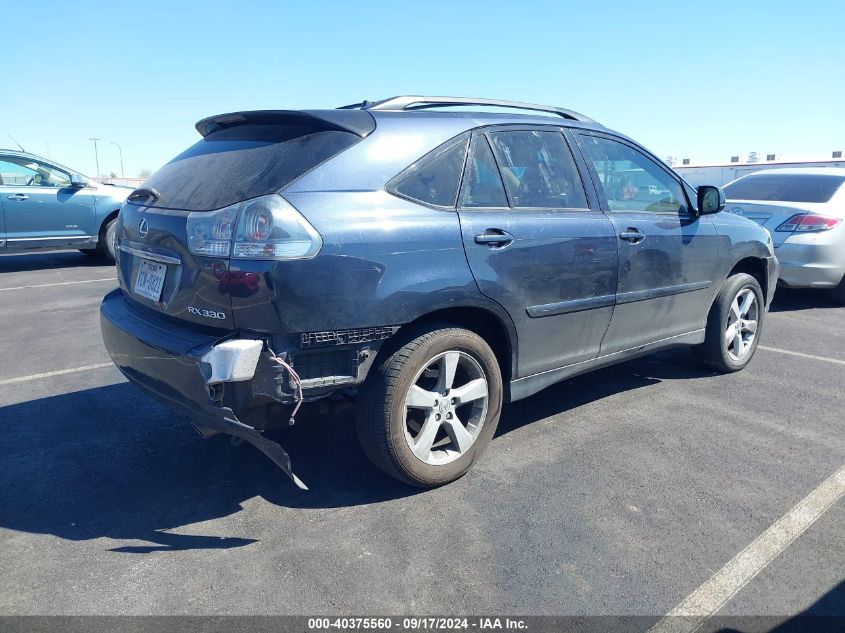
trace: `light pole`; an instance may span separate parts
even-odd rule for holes
[[[98,159],[97,142],[102,139],[98,138],[90,137],[89,140],[93,141],[94,145],[95,153],[95,161],[97,172],[97,180],[101,179],[100,178],[100,172]]]
[[[125,178],[124,165],[123,167],[122,149],[121,147],[117,142],[113,141],[111,143],[117,146],[119,153],[120,157],[121,171],[121,178]]]

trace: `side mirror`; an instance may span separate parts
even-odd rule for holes
[[[698,187],[697,194],[698,210],[700,215],[714,214],[720,212],[725,208],[726,202],[725,196],[720,187],[703,185]]]
[[[79,189],[87,187],[87,180],[82,176],[78,174],[71,174],[70,179],[71,187]]]

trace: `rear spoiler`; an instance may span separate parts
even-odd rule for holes
[[[195,126],[198,132],[204,137],[217,130],[246,123],[269,124],[289,123],[313,125],[317,128],[323,130],[338,130],[350,132],[364,138],[374,130],[376,125],[375,120],[370,113],[362,110],[332,110],[268,110],[239,112],[216,115],[200,120]]]

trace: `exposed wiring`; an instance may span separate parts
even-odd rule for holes
[[[303,398],[303,403],[312,403],[316,402],[335,397],[337,394],[330,392],[325,394],[311,397],[307,398]]]
[[[288,372],[294,392],[294,397],[295,405],[289,419],[289,425],[294,425],[295,421],[295,417],[304,399],[300,377],[291,365],[271,351],[273,361],[280,365]]]

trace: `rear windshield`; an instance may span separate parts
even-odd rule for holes
[[[845,177],[833,175],[797,174],[784,175],[770,174],[763,174],[744,177],[724,187],[724,192],[727,198],[738,200],[780,201],[793,202],[821,203],[829,201],[838,189],[845,181]]]
[[[160,194],[151,206],[198,211],[218,209],[243,200],[278,191],[302,174],[352,145],[359,137],[347,131],[315,129],[312,125],[292,124],[263,124],[251,123],[221,129],[211,133],[157,171],[142,186],[155,190]]]

